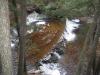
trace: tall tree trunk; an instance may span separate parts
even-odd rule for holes
[[[95,42],[93,42],[97,45],[96,41],[97,42],[98,42],[100,37],[100,0],[95,0],[95,6],[96,10],[95,15],[95,21],[97,26],[94,39]],[[98,68],[100,64],[100,57],[96,57],[96,59],[94,63],[95,66],[92,68],[94,68],[93,72],[94,74],[92,75],[99,75],[100,71],[99,73],[100,69],[100,68]],[[94,44],[94,48],[95,50],[95,46]],[[97,61],[96,62],[96,60],[97,60]]]
[[[86,38],[83,49],[80,55],[78,67],[76,73],[76,75],[91,75],[91,72],[93,74],[92,75],[95,75],[95,72],[92,72],[93,71],[95,70],[95,66],[96,52],[98,41],[99,37],[98,33],[99,35],[100,29],[100,1],[98,0],[94,1],[97,3],[94,5],[98,5],[96,7],[96,11],[94,19],[95,19],[95,24],[91,26]]]
[[[19,65],[18,65],[18,75],[26,75],[27,73],[26,73],[26,68],[25,67],[26,67],[26,63],[25,63],[27,61],[25,60],[25,41],[26,41],[25,36],[26,36],[26,1],[25,0],[16,0],[16,8],[18,9],[14,11],[18,13],[15,13],[15,16],[17,16],[17,20],[16,20],[18,23],[17,23],[18,25],[17,24],[18,36],[19,36]],[[16,15],[16,14],[18,14]],[[14,1],[14,0],[13,0]],[[14,3],[15,3],[15,2]]]
[[[12,60],[11,50],[10,43],[10,24],[9,13],[8,4],[8,0],[0,0],[0,54],[1,60],[2,74],[5,75],[13,75]]]

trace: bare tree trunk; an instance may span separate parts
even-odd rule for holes
[[[94,73],[95,69],[95,66],[96,52],[98,42],[100,29],[100,1],[98,0],[96,0],[96,6],[97,4],[96,8],[95,19],[94,17],[95,21],[95,24],[91,26],[86,38],[83,49],[80,55],[78,67],[76,73],[76,75],[92,75],[90,74],[95,75],[95,71]]]
[[[92,54],[91,53],[90,54],[91,50],[89,50],[90,43],[93,38],[92,36],[93,34],[93,30],[95,29],[95,25],[92,25],[89,30],[86,37],[83,48],[80,54],[78,66],[76,72],[76,74],[74,75],[85,75],[84,72],[86,73],[86,72],[88,65],[88,57],[89,59],[88,55]]]
[[[1,60],[2,74],[5,75],[13,75],[12,60],[11,50],[10,43],[10,24],[9,13],[8,4],[8,0],[0,0],[0,54]]]
[[[16,0],[16,6],[17,9],[14,11],[18,13],[15,13],[15,16],[17,16],[16,18],[18,19],[16,21],[18,22],[17,25],[18,23],[17,27],[19,39],[19,60],[18,71],[18,75],[27,75],[26,70],[27,72],[26,68],[26,64],[25,61],[26,63],[25,56],[25,44],[26,38],[25,40],[26,32],[26,1],[24,0]],[[16,15],[16,14],[17,14],[18,15]],[[14,0],[13,0],[13,1],[14,1]],[[15,3],[15,2],[14,2],[14,3]]]

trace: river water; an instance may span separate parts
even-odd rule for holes
[[[55,46],[54,49],[50,50],[52,51],[48,53],[44,58],[40,60],[41,66],[39,66],[39,70],[35,70],[29,67],[28,68],[28,73],[30,73],[30,74],[34,72],[36,72],[36,74],[35,75],[73,75],[73,71],[75,71],[77,60],[78,62],[78,53],[77,51],[79,47],[80,47],[82,46],[78,46],[80,42],[77,42],[79,36],[77,36],[78,30],[80,27],[80,20],[78,19],[74,19],[70,20],[67,18],[66,17],[65,21],[66,22],[61,24],[65,26],[64,27],[62,34],[61,34],[57,43],[58,44],[53,45]],[[27,32],[25,33],[30,34],[36,32],[41,32],[43,31],[41,30],[46,28],[46,25],[50,26],[48,25],[50,24],[46,22],[50,22],[45,19],[43,18],[47,18],[43,15],[41,15],[35,12],[27,16],[26,20],[27,28]],[[15,49],[18,44],[18,35],[15,28],[12,28],[11,31],[12,36],[11,37],[12,41],[11,45],[12,49]],[[49,38],[51,39],[52,37],[48,35]],[[56,28],[52,28],[55,29],[55,33],[56,32]],[[53,41],[51,40],[46,41],[48,42],[49,41]],[[56,21],[58,24],[59,20],[58,19],[58,22]],[[51,24],[54,25],[55,25],[55,23]],[[45,37],[44,35],[44,38],[48,37],[47,36]],[[43,62],[44,60],[45,62],[45,63]],[[42,73],[39,72],[42,71]],[[33,75],[35,74],[31,74]],[[42,26],[42,29],[41,28]]]
[[[68,43],[62,42],[65,43],[64,45],[67,46],[65,44],[75,42],[73,41],[77,40],[77,35],[74,31],[78,29],[80,24],[79,25],[80,20],[79,19],[75,19],[69,20],[67,17],[66,20],[64,30],[60,38],[59,37],[59,42],[63,41],[63,40],[67,42]],[[42,62],[42,66],[40,66],[40,70],[44,72],[42,73],[40,74],[42,75],[69,75],[69,72],[68,74],[65,67],[61,67],[64,65],[60,63],[62,62],[60,62],[61,60],[64,61],[63,57],[64,59],[64,56],[60,56],[60,55],[55,52],[56,53],[55,55],[55,57],[56,55],[59,60],[59,62],[55,63],[51,62],[53,63],[45,63],[47,64],[43,63]],[[27,22],[25,23],[29,26],[32,24],[30,23],[35,23],[35,21],[37,26],[38,26],[47,24],[46,23],[46,21],[41,19],[42,18],[38,15],[40,14],[34,13],[36,14],[30,14],[27,18]],[[51,58],[49,54],[46,59],[45,57],[45,60],[49,60]],[[73,63],[70,63],[70,66],[68,63],[68,66],[72,67]],[[32,30],[27,31],[30,33],[32,33]],[[29,71],[32,72],[32,71],[33,70]],[[64,63],[65,65],[65,62]]]

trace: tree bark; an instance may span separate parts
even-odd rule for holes
[[[97,46],[99,38],[100,26],[100,1],[99,0],[95,0],[96,4],[94,5],[96,5],[95,9],[96,7],[95,17],[94,18],[95,22],[94,25],[91,26],[86,38],[83,49],[80,55],[78,67],[76,73],[76,75],[92,75],[90,74],[95,75],[95,71],[96,73],[95,68],[96,53]]]
[[[12,60],[11,50],[10,43],[10,24],[9,13],[8,4],[8,0],[0,0],[0,54],[1,60],[2,74],[5,75],[13,75]]]
[[[17,23],[18,25],[17,24],[18,36],[19,36],[19,65],[18,65],[18,74],[17,75],[27,75],[27,73],[26,73],[27,70],[26,70],[26,63],[25,63],[27,61],[25,60],[25,41],[26,41],[25,36],[26,36],[26,1],[25,0],[16,0],[16,7],[17,9],[15,10],[17,13],[15,13],[15,16],[17,16],[17,20],[16,20],[18,23]],[[17,14],[17,15],[16,15]]]

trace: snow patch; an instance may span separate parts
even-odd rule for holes
[[[26,24],[29,25],[34,22],[38,21],[38,16],[39,14],[35,12],[27,16],[26,20]]]
[[[29,34],[33,32],[33,29],[29,29],[31,30],[27,30],[28,35]]]
[[[14,48],[15,46],[15,44],[11,42],[11,48]]]
[[[55,52],[53,53],[58,57],[59,60],[61,57],[57,52]]]
[[[30,23],[35,23],[37,25],[41,25],[42,23],[42,25],[46,23],[43,19],[42,21],[41,18],[42,18],[38,13],[34,12],[33,13],[27,16],[26,21],[26,25],[28,26],[32,24]]]
[[[66,19],[66,23],[65,30],[63,36],[68,42],[73,41],[76,39],[76,35],[73,31],[78,28],[79,28],[79,25],[81,24],[75,22],[81,22],[77,19],[73,20],[75,19],[72,20]]]
[[[40,21],[35,24],[39,25],[43,24],[42,25],[47,23],[44,21]]]
[[[42,75],[66,75],[66,71],[63,71],[63,73],[61,73],[61,68],[60,68],[58,63],[54,64],[55,63],[50,63],[48,64],[42,64],[42,66],[40,66],[40,70],[43,72]]]
[[[71,21],[79,23],[81,21],[78,19],[74,19]]]

